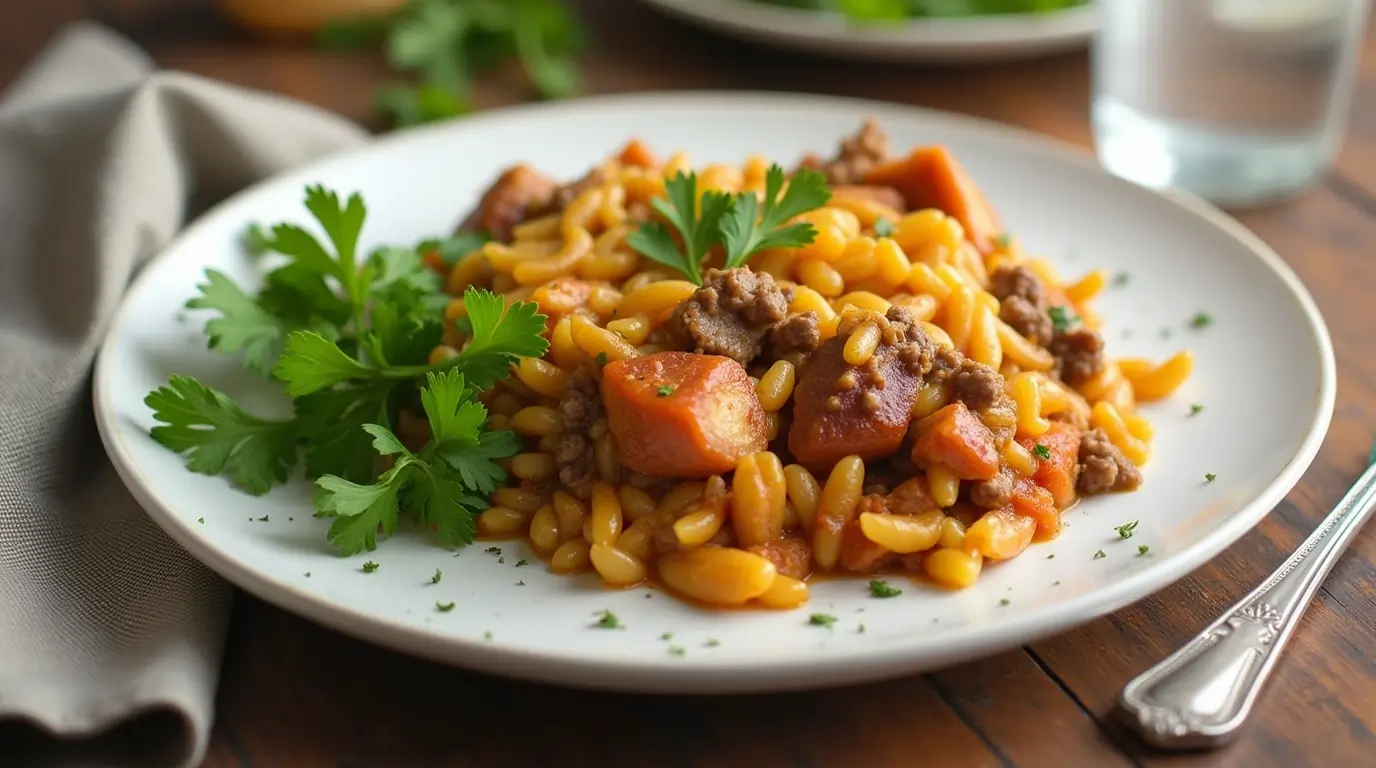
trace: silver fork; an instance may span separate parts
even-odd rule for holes
[[[1220,746],[1235,739],[1286,644],[1321,583],[1376,506],[1376,463],[1365,471],[1305,542],[1263,583],[1177,652],[1126,684],[1118,703],[1130,724],[1151,744],[1170,750]]]

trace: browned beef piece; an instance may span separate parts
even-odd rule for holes
[[[548,207],[556,189],[554,182],[528,165],[523,164],[507,169],[484,194],[477,208],[467,216],[459,227],[459,231],[486,230],[496,241],[510,242],[513,228],[532,214]]]
[[[592,371],[586,368],[579,368],[570,376],[560,400],[559,409],[564,428],[556,455],[560,482],[579,498],[586,498],[590,495],[592,483],[596,480],[596,466],[593,442],[588,433],[593,424],[604,416],[598,381]]]
[[[990,275],[991,291],[1000,301],[1000,319],[1022,335],[1043,346],[1049,345],[1053,337],[1054,326],[1047,312],[1047,305],[1042,284],[1034,272],[1023,266],[1001,266]]]
[[[1044,307],[1045,303],[1044,289],[1038,276],[1030,269],[1024,266],[1005,266],[998,267],[990,276],[990,292],[1001,301],[1013,296],[1021,297],[1035,306]]]
[[[1014,477],[1006,468],[992,479],[973,482],[969,488],[969,497],[971,502],[977,506],[989,509],[999,509],[1011,503]]]
[[[763,338],[787,316],[787,302],[781,289],[769,273],[757,273],[747,267],[725,270],[709,269],[702,286],[689,298],[676,307],[666,324],[666,336],[672,346],[699,353],[728,356],[745,365],[760,354]]]
[[[1019,295],[1011,295],[1001,301],[999,317],[1005,323],[1021,335],[1044,347],[1050,344],[1054,336],[1054,326],[1050,317],[1045,310]]]
[[[890,150],[888,137],[873,119],[867,119],[856,133],[843,139],[836,157],[829,161],[823,161],[815,156],[805,157],[799,166],[824,172],[831,186],[860,184],[867,173],[873,168],[889,158]]]
[[[810,354],[816,350],[822,342],[819,317],[815,311],[808,311],[804,313],[789,316],[773,328],[770,335],[771,347],[775,357],[782,357],[794,353]]]
[[[1084,433],[1081,438],[1079,454],[1079,474],[1077,485],[1079,492],[1087,495],[1118,491],[1128,491],[1136,489],[1142,482],[1142,475],[1138,469],[1108,438],[1102,429],[1097,428]]]
[[[954,398],[963,402],[972,410],[978,413],[983,413],[995,405],[1001,398],[1005,398],[1004,389],[1004,379],[999,373],[988,366],[966,358],[953,376]]]
[[[549,213],[562,211],[580,195],[588,189],[605,184],[606,176],[601,168],[595,168],[579,180],[560,186],[555,190],[547,207],[540,213]]]
[[[1083,329],[1056,332],[1048,349],[1057,359],[1060,378],[1072,386],[1078,386],[1101,371],[1105,363],[1104,343],[1102,337],[1095,332]]]

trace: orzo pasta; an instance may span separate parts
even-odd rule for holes
[[[807,577],[820,572],[908,571],[950,588],[970,586],[988,562],[1013,558],[1035,541],[1057,535],[1061,512],[1083,495],[1135,489],[1150,453],[1151,425],[1136,412],[1136,401],[1165,397],[1189,376],[1193,358],[1185,351],[1164,362],[1108,359],[1089,303],[1106,283],[1103,271],[1064,281],[1005,234],[992,207],[946,148],[931,146],[893,157],[881,129],[868,121],[833,159],[808,158],[786,175],[759,157],[697,169],[681,153],[663,161],[637,140],[577,181],[561,187],[525,165],[505,172],[464,225],[497,237],[450,267],[445,289],[456,297],[472,286],[539,304],[551,343],[543,359],[525,359],[482,399],[525,443],[479,524],[484,535],[525,535],[558,573],[592,569],[616,587],[654,578],[678,594],[707,604],[794,607],[807,601]],[[462,348],[464,307],[455,299],[440,357]]]

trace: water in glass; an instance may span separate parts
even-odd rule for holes
[[[1099,0],[1104,23],[1095,44],[1093,118],[1096,145],[1102,163],[1110,172],[1149,186],[1183,188],[1222,205],[1243,206],[1273,201],[1304,187],[1322,173],[1335,154],[1343,134],[1370,0]]]

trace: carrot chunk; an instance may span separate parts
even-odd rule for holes
[[[923,467],[938,465],[946,468],[962,480],[985,480],[995,478],[999,468],[999,456],[992,433],[986,425],[960,401],[942,408],[919,423],[915,429],[916,437],[912,452],[913,461]]]
[[[731,471],[743,456],[766,449],[766,417],[747,373],[741,365],[728,357],[680,352],[663,352],[610,363],[604,367],[601,388],[610,431],[614,436],[623,466],[642,473],[664,477],[687,478],[705,477]]]
[[[630,141],[622,148],[618,156],[618,160],[622,166],[633,166],[643,168],[652,168],[660,166],[660,162],[656,155],[644,142],[637,138]]]
[[[876,371],[848,364],[844,358],[845,339],[838,337],[824,343],[806,364],[795,389],[793,423],[788,436],[789,450],[800,463],[812,470],[825,470],[844,456],[857,455],[866,460],[888,456],[898,450],[906,432],[910,413],[922,383],[896,355],[882,355]]]
[[[964,227],[967,239],[983,253],[990,253],[995,247],[994,239],[1003,231],[996,215],[981,192],[948,150],[943,145],[917,148],[905,158],[885,163],[875,167],[865,175],[864,184],[892,186],[901,192],[910,210],[937,208],[956,218]]]
[[[1035,483],[1031,478],[1019,477],[1014,483],[1011,506],[1015,514],[1033,519],[1036,523],[1036,532],[1042,539],[1054,537],[1060,530],[1060,515],[1051,492]]]
[[[1020,441],[1026,449],[1037,457],[1038,467],[1033,479],[1037,484],[1051,493],[1057,508],[1065,509],[1076,501],[1076,474],[1081,433],[1079,429],[1069,423],[1053,421],[1049,430],[1039,438],[1024,438]]]

